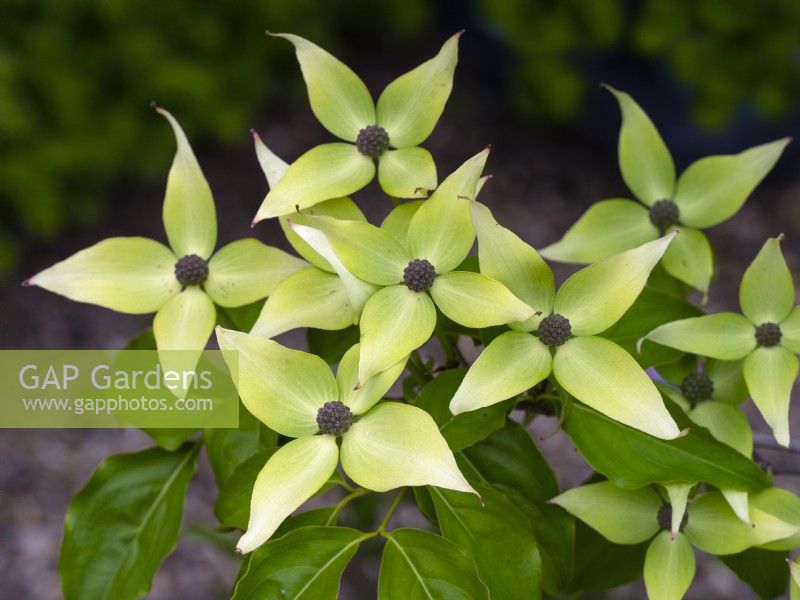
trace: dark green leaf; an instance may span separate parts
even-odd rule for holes
[[[142,597],[149,591],[152,579],[162,561],[174,548],[177,542],[188,484],[196,467],[198,444],[186,444],[175,452],[167,452],[159,448],[152,448],[133,453],[111,456],[99,465],[86,485],[72,500],[66,515],[59,567],[65,600],[124,600]]]
[[[614,544],[580,521],[576,521],[575,530],[575,568],[571,587],[573,591],[592,591],[610,589],[642,577],[645,555],[650,541],[635,545],[626,545]]]
[[[213,470],[218,487],[222,487],[235,469],[247,459],[260,451],[277,446],[277,435],[254,417],[240,402],[239,407],[239,427],[235,429],[231,428],[207,429],[204,436],[207,454]]]
[[[332,331],[308,328],[307,333],[307,339],[310,352],[319,356],[329,364],[337,364],[348,349],[358,342],[360,334],[358,327],[352,326],[342,330]]]
[[[645,367],[673,362],[684,353],[673,349],[647,341],[643,342],[640,355],[637,348],[638,341],[657,327],[667,322],[703,315],[702,311],[680,298],[657,290],[647,286],[638,298],[618,322],[600,335],[615,342],[625,349]]]
[[[434,525],[438,525],[436,517],[435,509],[431,495],[428,489],[424,487],[415,487],[413,488],[414,497],[418,507],[424,516]]]
[[[415,529],[398,529],[384,535],[386,542],[382,558],[378,586],[378,600],[395,600],[400,597],[406,600],[450,599],[455,600],[489,600],[488,590],[478,577],[475,564],[459,546],[433,533]]]
[[[239,331],[250,331],[261,313],[265,300],[263,299],[253,303],[239,307],[225,307],[217,306],[218,323],[228,329],[233,329]]]
[[[501,492],[526,515],[533,525],[542,557],[543,581],[545,590],[554,595],[568,587],[572,574],[574,531],[574,520],[565,510],[546,502],[560,493],[554,474],[525,429],[514,421],[509,420],[504,428],[497,431],[483,441],[463,451],[459,461],[466,476],[471,480],[478,478]]]
[[[278,448],[273,448],[260,451],[241,463],[225,481],[221,486],[215,505],[214,512],[219,522],[223,527],[234,528],[245,530],[249,520],[251,497],[256,478],[270,457]]]
[[[125,347],[126,350],[155,350],[157,347],[152,327],[147,327],[131,338]]]
[[[313,509],[293,515],[288,518],[281,524],[272,537],[276,539],[285,535],[290,532],[304,527],[313,526],[335,526],[338,514],[335,506],[328,506],[323,508]]]
[[[195,428],[143,428],[140,430],[144,432],[150,437],[162,448],[169,451],[174,451],[181,447],[181,445],[194,435],[199,430]]]
[[[542,566],[533,528],[526,516],[502,493],[488,486],[473,483],[473,487],[481,494],[482,501],[470,494],[430,487],[438,521],[444,537],[460,545],[475,561],[480,578],[487,586],[493,598],[516,598],[535,599],[541,597],[542,579]]]
[[[414,402],[416,406],[431,414],[451,449],[457,451],[476,443],[503,426],[511,403],[501,403],[458,415],[454,417],[449,410],[449,404],[466,373],[466,369],[451,369],[443,372],[424,386]]]
[[[738,554],[728,555],[719,557],[737,576],[741,580],[751,586],[762,600],[770,600],[785,593],[788,581],[786,561],[787,553],[753,548]]]
[[[770,486],[770,478],[754,463],[730,447],[716,440],[704,429],[692,423],[671,403],[666,402],[680,428],[691,427],[688,434],[674,440],[662,440],[621,424],[574,400],[570,406],[562,425],[580,452],[591,466],[618,486],[633,488],[660,482],[685,481],[705,482],[720,488],[752,491]]]
[[[233,592],[232,600],[272,600],[289,597],[294,600],[336,600],[338,596],[341,574],[358,549],[360,543],[373,535],[348,528],[336,527],[310,526],[296,529],[279,538],[274,538],[255,551],[240,575]]]

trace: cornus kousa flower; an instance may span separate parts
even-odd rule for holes
[[[543,249],[542,254],[545,258],[566,262],[591,263],[617,252],[635,247],[673,229],[682,232],[663,256],[663,265],[669,274],[706,294],[713,272],[713,256],[711,246],[701,230],[717,225],[736,214],[751,192],[770,171],[789,142],[788,138],[751,148],[738,154],[706,157],[690,165],[677,180],[671,155],[655,127],[644,111],[628,94],[606,86],[618,100],[623,118],[619,139],[619,163],[624,181],[639,202],[625,199],[604,200],[593,205],[567,232],[561,240]]]
[[[381,288],[366,302],[360,319],[361,351],[359,382],[387,368],[426,342],[434,331],[437,319],[436,307],[451,320],[467,327],[487,327],[530,318],[536,310],[523,302],[495,279],[478,273],[454,270],[464,261],[474,242],[475,231],[470,221],[468,197],[473,199],[488,153],[487,149],[468,160],[439,186],[434,193],[417,208],[404,227],[395,218],[391,230],[356,221],[341,221],[326,217],[307,218],[310,226],[295,225],[293,229],[320,252],[326,247],[356,276]]]
[[[177,361],[173,368],[193,370],[200,351],[205,347],[216,322],[215,304],[224,307],[243,306],[265,297],[287,276],[307,266],[306,262],[253,239],[237,240],[214,253],[217,235],[216,211],[211,191],[184,133],[175,119],[165,110],[156,108],[172,125],[177,143],[177,151],[169,174],[163,208],[163,220],[170,248],[155,240],[138,237],[110,238],[80,252],[32,277],[23,285],[36,285],[74,300],[95,304],[121,312],[139,314],[155,312],[153,331],[162,360]],[[170,350],[194,350],[198,353],[166,354]]]
[[[800,308],[794,306],[795,294],[794,283],[781,251],[779,237],[768,240],[746,271],[741,281],[739,300],[744,316],[730,311],[671,322],[657,328],[647,335],[646,339],[687,352],[722,360],[743,360],[743,374],[750,395],[780,444],[788,447],[790,442],[789,421],[790,393],[798,372],[798,360],[796,353],[800,352]]]
[[[313,148],[295,161],[280,182],[269,191],[253,222],[291,213],[298,207],[302,209],[324,200],[348,195],[364,187],[375,175],[377,165],[378,180],[383,190],[391,196],[403,198],[424,197],[437,186],[436,168],[430,153],[419,146],[432,132],[450,95],[458,51],[459,33],[447,40],[436,56],[390,83],[380,96],[376,106],[366,86],[356,74],[332,55],[307,40],[293,34],[275,34],[290,41],[294,46],[307,87],[312,110],[322,125],[331,133],[348,143],[328,143]]]
[[[784,549],[800,531],[799,524],[781,519],[787,510],[796,510],[798,501],[794,494],[778,488],[772,488],[753,494],[750,518],[752,525],[743,523],[732,511],[719,492],[702,493],[687,503],[687,494],[677,499],[670,495],[664,500],[662,489],[654,486],[635,489],[621,489],[605,481],[572,489],[551,500],[594,529],[610,541],[619,544],[638,544],[651,540],[645,558],[643,575],[648,597],[653,600],[678,600],[684,596],[695,575],[695,560],[692,546],[711,555],[735,554],[752,547]]]
[[[289,225],[289,217],[281,216],[279,221],[287,240],[299,254],[310,263],[309,267],[297,271],[283,281],[272,291],[251,331],[253,334],[268,338],[298,327],[311,327],[328,330],[339,330],[357,323],[365,302],[376,291],[377,287],[354,276],[332,252],[327,252],[327,258],[308,245]],[[327,216],[339,219],[366,222],[364,215],[352,200],[344,197],[324,201],[291,216],[297,222],[303,223],[303,215],[314,216]],[[254,131],[257,157],[271,188],[275,187],[290,166],[274,154]]]
[[[501,334],[490,343],[471,367],[450,403],[451,412],[457,414],[491,405],[524,392],[552,374],[565,391],[595,409],[620,422],[661,438],[670,439],[679,436],[679,429],[666,409],[656,387],[630,354],[613,342],[597,335],[618,321],[640,294],[652,269],[658,262],[676,234],[672,233],[634,249],[607,258],[578,272],[567,280],[556,294],[552,272],[533,248],[496,222],[487,208],[478,202],[471,202],[472,217],[477,233],[481,272],[498,280],[540,314],[510,324],[512,331]]]
[[[748,458],[752,458],[753,446],[753,436],[747,417],[736,405],[745,400],[748,395],[742,372],[742,361],[706,360],[702,369],[698,369],[697,358],[659,367],[659,371],[667,380],[668,384],[656,383],[658,389],[679,405],[692,421],[705,428],[717,439],[735,449]],[[739,518],[749,524],[747,492],[733,489],[720,489],[723,495]]]
[[[382,397],[400,375],[405,367],[405,358],[355,389],[358,372],[359,345],[351,347],[342,359],[335,377],[326,363],[318,356],[286,348],[271,340],[218,327],[217,338],[221,349],[238,351],[225,357],[232,369],[238,369],[238,391],[245,406],[253,415],[279,434],[295,439],[280,447],[269,459],[258,476],[252,494],[249,525],[236,547],[240,553],[250,552],[268,540],[283,520],[320,489],[332,475],[340,460],[343,471],[361,487],[380,492],[404,486],[430,485],[463,492],[476,493],[461,473],[453,455],[432,417],[420,408],[397,402],[380,402]]]

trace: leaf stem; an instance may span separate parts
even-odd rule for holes
[[[367,494],[369,490],[362,488],[356,488],[351,492],[340,500],[334,507],[333,512],[326,522],[326,525],[330,525],[336,521],[343,508],[352,501]]]
[[[405,494],[407,488],[402,488],[398,494],[397,494],[380,524],[377,531],[379,535],[382,535],[386,530],[396,510],[399,506]]]

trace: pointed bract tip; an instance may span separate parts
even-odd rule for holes
[[[254,218],[251,222],[250,226],[251,228],[251,229],[255,227],[259,221],[258,218]]]
[[[492,148],[492,144],[488,144],[483,150],[483,152],[491,152]]]
[[[250,128],[250,130],[249,130],[254,140],[258,141],[261,139],[259,134],[256,130],[255,128]]]
[[[159,107],[156,101],[155,100],[151,100],[149,104],[150,108],[154,110],[158,110]]]
[[[237,546],[234,551],[234,553],[238,555],[242,555],[244,554],[242,549]]]
[[[778,233],[777,240],[780,242],[784,241],[786,239],[786,235],[784,233],[780,233],[779,235]]]
[[[680,431],[679,433],[676,437],[676,439],[679,438],[684,437],[690,433],[690,427],[686,427],[686,428]]]
[[[21,282],[21,286],[24,287],[31,287],[34,285],[33,281],[33,277],[31,277]]]
[[[671,531],[670,535],[672,540],[675,540],[677,536],[677,532],[675,531]]]
[[[359,390],[362,386],[362,385],[361,381],[357,381],[354,386],[353,389],[355,391]]]
[[[466,29],[462,29],[454,34],[454,37],[456,37],[456,39],[460,39],[463,34],[465,33]]]

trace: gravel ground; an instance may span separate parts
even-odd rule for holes
[[[487,171],[496,175],[481,197],[503,222],[539,248],[557,239],[587,206],[598,199],[627,195],[617,171],[613,142],[598,143],[592,135],[520,126],[503,115],[473,126],[469,115],[480,114],[486,98],[475,92],[468,101],[455,104],[428,144],[444,174],[489,142],[495,143]],[[70,497],[82,486],[97,463],[106,455],[149,446],[149,439],[138,431],[82,430],[0,430],[0,598],[59,599],[57,564],[63,516]],[[107,220],[93,229],[70,231],[54,243],[27,248],[24,270],[0,288],[0,348],[117,348],[148,323],[150,317],[122,316],[103,309],[74,303],[37,289],[22,289],[15,283],[73,252],[109,235],[148,235],[161,239],[160,207],[162,188],[123,183],[108,195],[110,208]],[[735,308],[738,279],[767,236],[785,232],[787,258],[795,273],[800,273],[800,183],[789,179],[798,159],[795,154],[791,164],[760,188],[737,218],[712,230],[709,235],[721,260],[719,277],[711,292],[711,309]],[[195,529],[213,527],[212,509],[215,493],[211,474],[204,459],[190,491],[185,518],[186,534],[156,577],[150,599],[226,598],[238,567],[234,557],[200,540]],[[248,141],[228,149],[197,149],[217,199],[222,243],[254,234],[265,242],[286,247],[274,223],[261,224],[253,233],[248,225],[266,189]],[[265,118],[257,124],[266,141],[289,160],[327,136],[305,111],[280,106],[275,115],[301,114],[291,120]],[[576,485],[589,473],[588,467],[552,421],[540,418],[532,429],[564,485]],[[713,560],[701,560],[689,598],[752,598],[753,594]],[[371,598],[370,573],[377,573],[374,556],[348,568],[343,598]],[[389,210],[374,184],[356,197],[371,218],[380,218]],[[643,587],[635,584],[601,597],[642,598]],[[418,514],[409,506],[400,510],[395,523],[420,524]],[[795,436],[800,435],[800,410],[793,411]],[[286,343],[302,346],[302,336],[293,334]],[[558,266],[557,276],[563,278],[571,270]],[[611,106],[604,106],[602,116],[615,115]],[[797,478],[781,482],[796,488]],[[765,429],[759,417],[754,416],[757,428]],[[617,116],[612,124],[600,128],[615,129]]]

